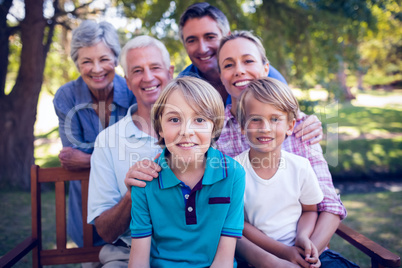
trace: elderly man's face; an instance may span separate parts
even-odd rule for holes
[[[184,43],[185,48],[192,62],[203,74],[214,73],[218,73],[217,55],[216,55],[222,35],[221,31],[218,27],[217,22],[209,16],[204,16],[206,17],[190,19],[186,22],[182,30]]]
[[[159,96],[161,91],[172,78],[173,76],[173,66],[165,66],[161,52],[157,47],[149,46],[149,47],[130,49],[127,54],[127,66],[126,81],[129,88],[135,96],[139,105],[143,105],[149,107],[153,105]]]

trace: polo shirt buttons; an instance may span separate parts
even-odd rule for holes
[[[192,207],[188,207],[188,211],[191,212],[193,211],[193,208]]]
[[[185,196],[185,199],[187,199],[189,198],[189,194],[185,194],[184,198]]]

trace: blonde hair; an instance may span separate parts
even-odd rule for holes
[[[186,100],[197,113],[213,122],[213,128],[212,133],[213,137],[212,142],[216,141],[219,137],[223,127],[224,119],[224,107],[222,99],[220,95],[215,88],[214,88],[207,82],[198,78],[190,77],[183,77],[174,79],[168,83],[153,106],[151,113],[151,118],[154,129],[158,136],[158,140],[157,144],[164,146],[165,144],[164,139],[158,134],[162,131],[161,120],[168,98],[174,90],[178,90],[183,93]]]
[[[247,89],[242,92],[238,105],[237,110],[238,120],[242,128],[244,129],[246,124],[246,112],[247,108],[245,104],[245,100],[247,96],[251,94],[254,98],[261,102],[273,105],[276,108],[283,112],[287,113],[288,119],[289,122],[296,118],[299,107],[297,100],[288,86],[281,82],[276,79],[267,77],[263,77],[254,80],[248,84]]]
[[[219,55],[221,50],[225,43],[229,41],[234,40],[241,38],[251,41],[256,46],[261,58],[262,63],[263,65],[267,63],[269,63],[264,46],[263,46],[260,38],[254,35],[251,31],[241,30],[239,31],[235,31],[225,36],[221,39],[219,47],[217,53],[218,57],[217,57],[219,60]],[[218,66],[219,68],[219,73],[220,71],[220,66]]]

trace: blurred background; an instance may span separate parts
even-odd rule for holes
[[[402,213],[401,185],[402,181],[402,43],[402,0],[217,0],[207,2],[219,8],[227,15],[232,30],[251,30],[262,39],[270,63],[283,74],[300,102],[302,112],[317,115],[323,124],[325,137],[321,143],[336,186],[349,212],[349,216],[344,222],[400,255],[402,251],[401,231]],[[162,40],[169,50],[176,74],[190,63],[178,35],[178,22],[180,15],[193,1],[147,0],[93,0],[0,0],[0,130],[0,202],[5,205],[0,208],[0,242],[0,256],[21,241],[17,239],[30,231],[29,168],[33,162],[43,167],[60,166],[57,156],[62,146],[58,134],[58,123],[52,102],[54,94],[61,85],[77,78],[79,74],[69,55],[71,32],[83,19],[106,20],[118,29],[121,46],[136,35],[149,34]],[[352,260],[358,259],[362,267],[368,266],[368,261],[351,250],[346,250],[341,241],[335,241],[334,249],[353,255],[347,256]],[[119,67],[117,73],[124,74]]]

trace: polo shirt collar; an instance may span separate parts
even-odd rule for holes
[[[227,177],[227,162],[228,160],[220,151],[210,147],[207,152],[207,159],[206,168],[202,180],[202,185],[211,185]],[[181,182],[174,174],[168,165],[166,161],[165,155],[167,150],[168,149],[164,148],[160,156],[157,160],[157,163],[163,168],[159,174],[159,185],[160,189],[164,189],[176,186]]]
[[[113,81],[114,85],[114,89],[113,102],[117,104],[119,106],[126,108],[126,109],[130,107],[131,101],[132,97],[131,99],[127,94],[132,95],[134,94],[128,89],[126,82],[124,78],[116,74]]]
[[[129,107],[126,116],[121,120],[121,124],[119,121],[118,125],[119,129],[120,127],[124,128],[118,131],[120,132],[118,132],[121,137],[128,138],[133,137],[133,136],[139,139],[150,135],[148,135],[139,129],[138,128],[134,123],[132,119],[132,115],[138,110],[138,107],[137,102]]]

